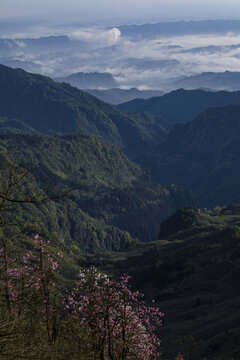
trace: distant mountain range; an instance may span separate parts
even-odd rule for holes
[[[92,73],[87,73],[79,72],[65,77],[55,78],[54,80],[58,82],[65,82],[77,87],[80,89],[106,89],[113,88],[117,86],[117,82],[114,78],[112,74],[108,73],[100,73],[96,72]]]
[[[141,39],[144,38],[153,38],[157,36],[171,36],[191,34],[208,34],[210,33],[221,34],[229,32],[240,32],[240,20],[233,20],[213,20],[185,21],[177,21],[157,23],[152,24],[132,25],[125,25],[118,27],[123,36],[128,36]]]
[[[85,90],[88,92],[99,99],[108,103],[115,105],[119,105],[119,104],[133,100],[137,98],[144,99],[148,99],[152,97],[161,96],[165,93],[164,92],[159,90],[139,90],[135,88],[128,89],[128,90],[116,88],[112,88],[114,89],[102,90]]]
[[[135,88],[129,89],[128,90],[117,88],[118,83],[110,73],[80,73],[72,74],[66,77],[56,78],[55,81],[66,82],[83,90],[86,90],[93,95],[103,101],[116,105],[133,100],[138,98],[143,99],[148,99],[152,97],[162,96],[166,92],[173,90],[182,88],[188,90],[195,90],[202,89],[206,91],[218,91],[222,90],[229,91],[236,91],[240,90],[240,72],[224,71],[226,72],[205,72],[190,76],[184,76],[167,80],[167,81],[159,84],[160,89],[161,88],[165,90],[139,90]],[[21,65],[19,61],[17,65]],[[31,66],[30,62],[27,66]],[[13,65],[15,64],[13,59]]]
[[[139,90],[135,88],[127,89],[122,89],[118,88],[119,84],[112,74],[108,73],[86,73],[80,72],[65,77],[55,78],[54,80],[58,82],[65,82],[82,90],[84,90],[91,94],[97,98],[110,104],[117,105],[138,98],[144,99],[148,99],[155,96],[162,96],[165,92],[158,90]]]
[[[223,72],[206,72],[199,74],[181,78],[177,80],[170,82],[168,86],[178,89],[178,88],[182,88],[190,90],[195,89],[203,88],[216,91],[219,90],[224,90],[235,91],[240,90],[240,72],[234,72],[227,71]]]

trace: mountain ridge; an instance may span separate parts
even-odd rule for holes
[[[78,72],[64,77],[60,77],[53,79],[57,82],[66,82],[73,86],[75,86],[79,88],[80,89],[107,89],[117,87],[117,82],[111,73],[107,73],[92,72],[86,73],[82,72]]]
[[[35,74],[31,74],[19,69],[15,70],[0,64],[0,116],[23,121],[37,131],[44,133],[88,133],[101,136],[107,141],[120,147],[132,158],[143,151],[151,151],[156,145],[160,136],[164,136],[162,130],[162,124],[159,117],[150,120],[151,124],[151,132],[148,131],[148,120],[145,116],[141,121],[135,119],[134,116],[123,114],[114,107],[99,100],[91,95],[68,84],[64,83],[60,84],[55,82],[50,78]]]
[[[207,109],[207,108],[232,104],[240,104],[240,91],[232,92],[222,91],[214,92],[199,90],[188,90],[180,89],[171,92],[160,97],[155,97],[147,100],[137,99],[130,102],[118,105],[117,107],[120,111],[142,113],[140,112],[149,111],[161,117],[170,124],[173,124],[179,122],[186,122],[191,120],[201,112]]]

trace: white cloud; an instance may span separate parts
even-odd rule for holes
[[[119,40],[121,36],[121,33],[119,29],[115,28],[108,30],[94,28],[90,28],[86,29],[80,28],[82,29],[75,30],[69,33],[68,35],[70,39],[79,41],[83,41],[88,43],[91,45],[95,45],[96,47],[111,46],[116,44]]]

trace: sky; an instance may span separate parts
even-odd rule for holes
[[[240,14],[240,0],[146,0],[62,0],[0,0],[0,18],[17,17],[51,17],[59,18],[63,17],[68,19],[74,18],[84,22],[90,22],[114,19],[143,19],[152,18],[161,20],[165,18],[167,19],[184,18],[203,18],[236,17],[236,14]]]

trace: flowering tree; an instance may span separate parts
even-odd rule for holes
[[[81,353],[80,359],[105,360],[147,360],[159,358],[158,348],[161,343],[155,333],[157,327],[161,325],[161,319],[163,315],[157,307],[147,306],[143,299],[143,295],[138,292],[131,291],[128,284],[129,276],[124,276],[118,281],[111,280],[105,275],[101,275],[94,267],[88,270],[84,270],[79,273],[79,281],[68,298],[65,308],[71,313],[73,318],[81,324],[82,331],[81,336],[85,335],[82,340]]]

